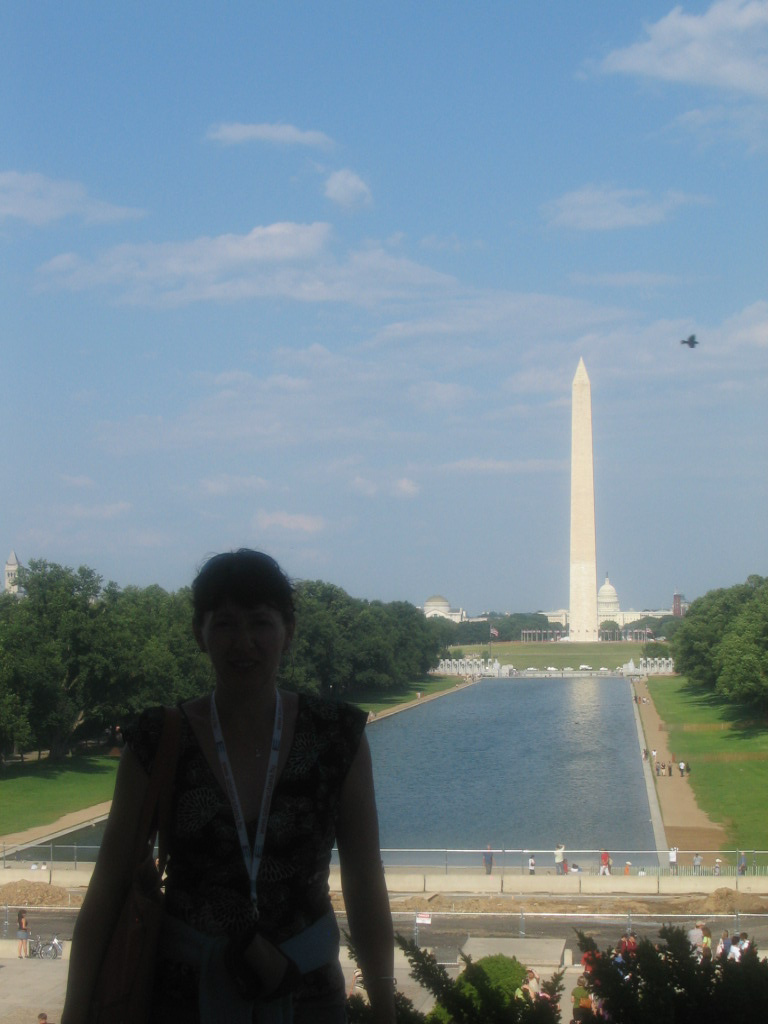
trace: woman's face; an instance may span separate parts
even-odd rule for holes
[[[293,625],[287,625],[279,611],[264,603],[247,608],[228,601],[206,614],[200,627],[194,630],[198,644],[210,658],[218,683],[235,686],[274,686],[282,655],[289,648],[293,633]]]

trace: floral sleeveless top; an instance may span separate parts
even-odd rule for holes
[[[331,702],[300,693],[293,741],[283,770],[275,786],[257,885],[259,925],[276,943],[294,935],[321,917],[330,907],[328,876],[342,786],[360,743],[367,713],[347,704]],[[254,918],[249,882],[228,797],[216,779],[182,710],[182,726],[172,808],[166,887],[166,911],[206,934],[233,936],[248,929]],[[151,769],[162,729],[163,708],[145,710],[136,727],[126,736],[130,747],[148,773]],[[250,839],[253,844],[257,821],[246,822]]]

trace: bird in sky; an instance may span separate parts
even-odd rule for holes
[[[685,345],[692,349],[698,344],[695,334],[691,334],[687,339],[681,339],[680,344]]]

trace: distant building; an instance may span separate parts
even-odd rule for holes
[[[674,609],[644,610],[640,611],[631,609],[626,611],[621,610],[618,594],[607,574],[604,583],[598,590],[597,598],[598,621],[601,627],[603,622],[610,621],[615,622],[622,629],[644,618],[660,618],[674,614],[678,614]],[[545,613],[549,622],[568,624],[568,610],[561,609]]]
[[[683,617],[687,612],[689,605],[684,596],[677,592],[673,596],[673,605],[672,614],[676,617]]]
[[[434,595],[427,600],[423,607],[423,612],[426,618],[441,617],[457,623],[467,621],[467,616],[464,609],[452,609],[448,600],[440,595]]]
[[[19,564],[16,553],[12,550],[5,564],[4,587],[4,591],[8,593],[19,594],[18,576]]]

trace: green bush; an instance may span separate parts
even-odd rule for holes
[[[455,983],[457,991],[470,1000],[472,1004],[479,1012],[483,1005],[483,1000],[477,986],[479,975],[489,987],[502,995],[505,1002],[509,1003],[514,999],[516,990],[520,989],[526,977],[526,967],[515,958],[509,958],[500,953],[492,956],[487,956],[473,963],[473,971],[461,973]],[[451,1024],[453,1018],[442,1005],[438,1004],[427,1016],[427,1020],[439,1024]]]

